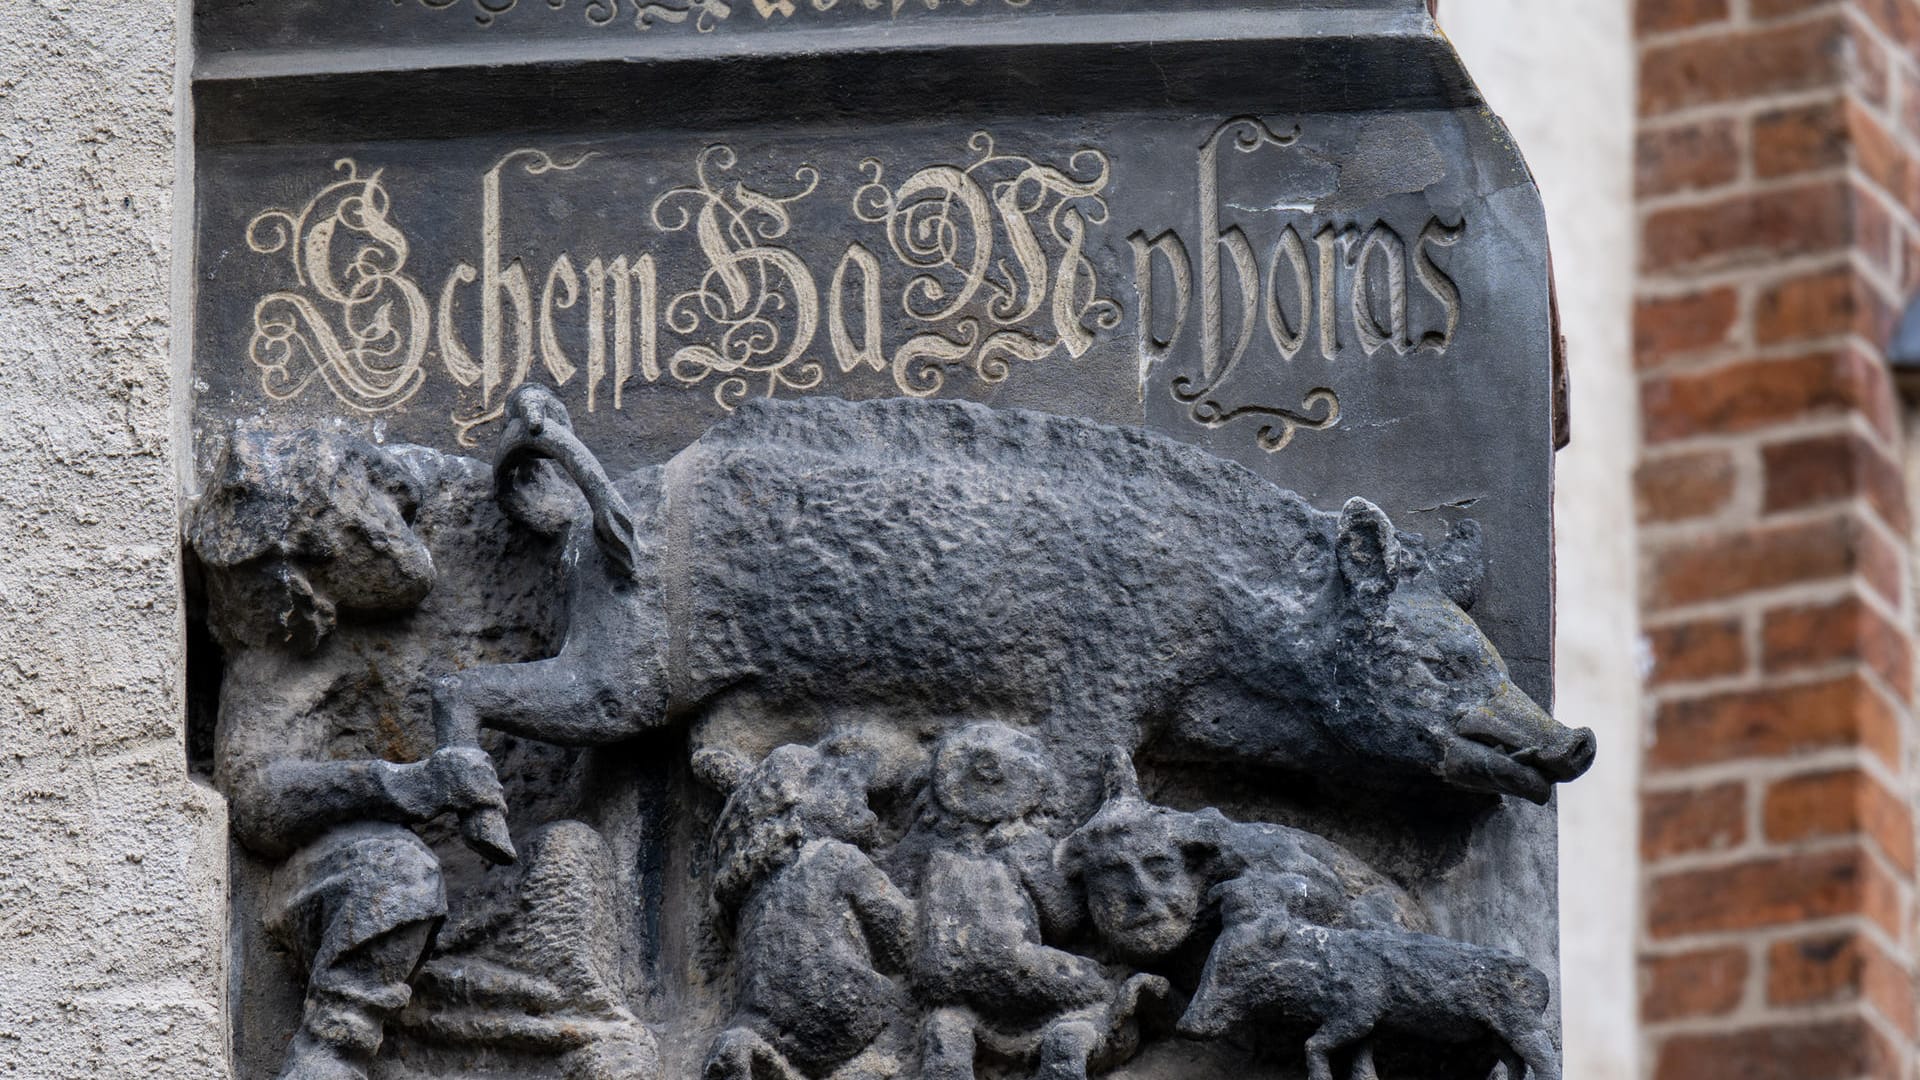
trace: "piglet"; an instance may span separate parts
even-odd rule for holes
[[[1197,990],[1177,1029],[1193,1038],[1217,1038],[1246,1021],[1278,1016],[1318,1025],[1306,1045],[1310,1080],[1333,1080],[1331,1054],[1356,1045],[1354,1080],[1376,1080],[1370,1038],[1378,1029],[1399,1030],[1439,1043],[1495,1039],[1510,1080],[1560,1080],[1556,1050],[1542,1020],[1551,995],[1545,976],[1518,956],[1494,949],[1402,930],[1336,929],[1304,922],[1273,900],[1277,890],[1236,880],[1215,890],[1224,928],[1208,958]]]

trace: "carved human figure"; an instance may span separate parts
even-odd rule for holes
[[[1493,1039],[1514,1080],[1531,1067],[1535,1080],[1559,1080],[1552,1043],[1540,1021],[1549,994],[1545,977],[1517,956],[1424,933],[1424,918],[1404,892],[1349,853],[1314,835],[1272,824],[1232,822],[1213,809],[1189,814],[1153,805],[1142,798],[1130,759],[1116,752],[1109,760],[1108,795],[1100,810],[1061,845],[1061,865],[1083,882],[1097,932],[1120,953],[1142,963],[1182,970],[1204,956],[1191,1003],[1176,1029],[1193,1038],[1221,1037],[1248,1021],[1284,1017],[1316,1026],[1306,1046],[1311,1080],[1332,1080],[1330,1054],[1354,1046],[1357,1080],[1374,1080],[1370,1037],[1377,1028],[1402,1029],[1435,1041]]]
[[[1038,741],[1001,723],[966,726],[941,740],[933,754],[930,779],[915,828],[928,852],[919,884],[920,938],[915,967],[916,985],[929,1009],[921,1045],[925,1080],[972,1080],[982,1043],[998,1057],[1035,1062],[1043,1080],[1085,1080],[1091,1059],[1125,1057],[1138,1041],[1132,1018],[1144,999],[1161,1000],[1167,989],[1164,979],[1145,975],[1117,989],[1097,962],[1044,944],[1045,931],[1059,932],[1080,920],[1077,898],[1052,863],[1053,840],[1034,819],[1042,811],[1055,768]]]
[[[900,1063],[873,1046],[883,1031],[909,1014],[909,996],[885,973],[905,970],[914,943],[915,907],[861,847],[876,840],[880,823],[866,802],[868,765],[854,754],[789,744],[737,777],[715,828],[713,897],[723,922],[733,931],[738,975],[735,1014],[710,1049],[704,1073],[707,1080],[761,1080],[835,1075],[843,1080],[881,1080],[896,1074]]]
[[[1172,970],[1183,960],[1196,963],[1208,953],[1221,923],[1217,888],[1236,881],[1244,892],[1287,905],[1300,919],[1319,926],[1406,929],[1424,927],[1425,917],[1403,890],[1342,847],[1308,832],[1274,824],[1233,822],[1214,808],[1188,813],[1148,803],[1142,795],[1130,757],[1117,749],[1107,758],[1106,799],[1094,816],[1065,839],[1060,848],[1060,866],[1084,887],[1092,923],[1100,936],[1122,956],[1141,964]]]
[[[401,459],[360,442],[305,433],[286,435],[236,432],[190,526],[189,538],[208,575],[210,626],[230,654],[221,704],[217,772],[229,800],[233,833],[249,850],[281,864],[273,871],[264,918],[266,928],[310,973],[302,1023],[279,1073],[284,1080],[364,1080],[389,1019],[409,1003],[411,979],[447,906],[439,861],[409,828],[445,812],[500,808],[504,797],[487,755],[477,749],[446,749],[414,764],[339,757],[323,691],[301,667],[305,657],[324,647],[343,613],[392,614],[417,606],[435,583],[431,554],[409,526],[420,497],[416,478]]]

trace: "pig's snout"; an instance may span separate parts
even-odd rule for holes
[[[1563,782],[1576,779],[1588,771],[1595,761],[1597,750],[1597,740],[1591,729],[1573,729],[1565,752],[1559,758],[1542,762],[1542,769],[1555,780]]]
[[[1514,755],[1515,760],[1534,769],[1553,782],[1567,782],[1582,776],[1593,764],[1597,751],[1597,739],[1590,729],[1577,729],[1567,729],[1565,738],[1557,740],[1548,748],[1523,750]]]
[[[1574,780],[1590,769],[1597,752],[1596,738],[1590,729],[1570,729],[1557,722],[1522,691],[1508,683],[1482,708],[1467,713],[1459,722],[1455,733],[1487,746],[1551,784]]]

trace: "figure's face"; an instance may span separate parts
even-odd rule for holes
[[[809,787],[800,808],[807,836],[837,839],[863,849],[878,838],[880,822],[867,802],[867,778],[855,769],[826,763],[818,768],[809,779]]]
[[[983,826],[1017,821],[1036,809],[1044,799],[1049,767],[1036,740],[1000,725],[979,725],[952,736],[935,755],[933,781],[936,798],[955,815]]]
[[[1160,959],[1176,951],[1193,934],[1203,903],[1204,880],[1188,863],[1181,846],[1169,829],[1155,825],[1109,840],[1091,853],[1082,874],[1093,920],[1101,935],[1129,958],[1142,961]]]
[[[189,540],[208,571],[212,621],[221,636],[250,646],[289,645],[301,652],[311,652],[332,633],[339,610],[389,614],[411,611],[424,601],[436,578],[430,549],[413,528],[421,497],[418,482],[401,456],[351,437],[312,432],[237,432],[189,525]]]

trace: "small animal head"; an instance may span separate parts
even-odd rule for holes
[[[867,802],[871,763],[863,758],[807,746],[789,745],[778,748],[752,768],[721,769],[708,762],[706,772],[715,777],[731,776],[732,787],[714,830],[715,898],[726,910],[737,910],[754,887],[788,865],[809,842],[834,839],[861,848],[877,840],[880,822]]]
[[[312,652],[331,634],[341,613],[397,614],[416,608],[433,586],[435,574],[430,551],[412,528],[422,494],[419,480],[400,458],[359,438],[308,431],[283,434],[235,429],[187,528],[188,541],[206,571],[211,627],[228,647],[280,647]]]
[[[1038,740],[998,722],[970,725],[943,738],[934,751],[930,782],[931,799],[946,816],[978,826],[990,827],[1019,821],[1038,810],[1046,800],[1054,770]]]
[[[1309,925],[1294,914],[1290,901],[1313,889],[1312,882],[1291,874],[1255,875],[1227,881],[1214,889],[1210,899],[1220,907],[1222,930],[1212,947],[1188,1007],[1175,1027],[1181,1035],[1199,1039],[1222,1038],[1251,1019],[1283,1012],[1288,999],[1309,996],[1313,987],[1303,984],[1298,955],[1289,955],[1288,942],[1298,934],[1325,934],[1327,930]]]
[[[1346,631],[1341,644],[1340,707],[1357,709],[1372,720],[1379,745],[1357,745],[1356,750],[1428,769],[1455,787],[1546,802],[1555,783],[1577,778],[1591,765],[1596,748],[1592,731],[1561,726],[1514,684],[1501,656],[1461,605],[1459,568],[1435,556],[1422,557],[1402,544],[1384,513],[1371,503],[1356,498],[1346,505],[1339,522],[1336,549],[1341,576],[1349,599]]]
[[[1219,842],[1208,815],[1183,813],[1149,803],[1142,797],[1132,762],[1123,751],[1115,750],[1108,755],[1105,800],[1093,817],[1063,841],[1059,856],[1062,869],[1084,885],[1095,929],[1119,952],[1138,963],[1166,958],[1184,946],[1198,928],[1211,880],[1207,868],[1219,855]]]

